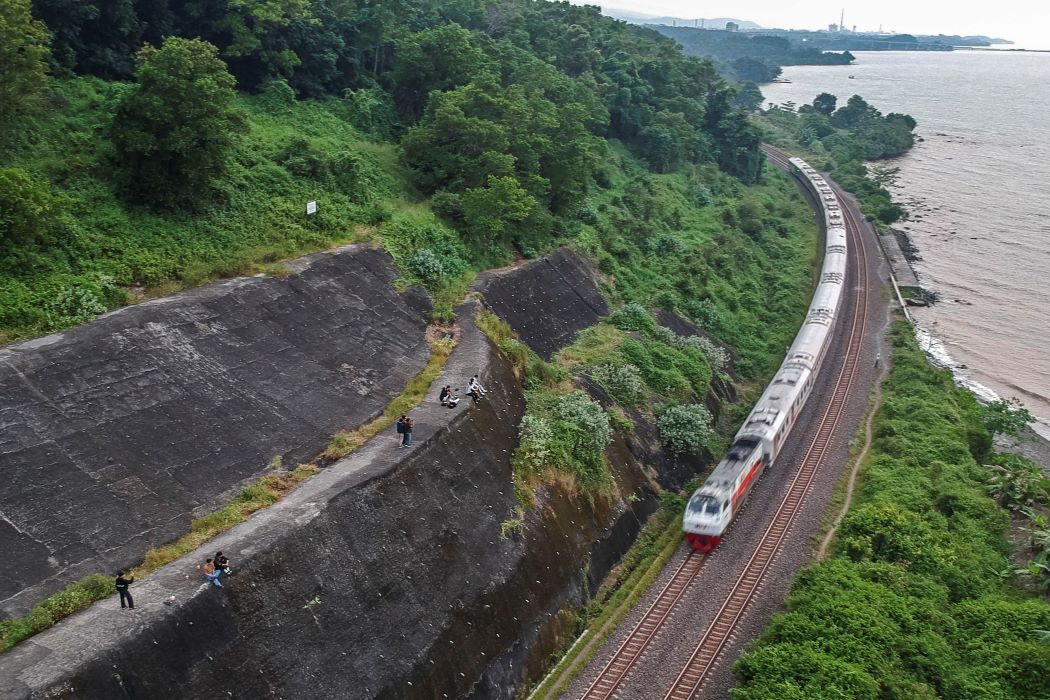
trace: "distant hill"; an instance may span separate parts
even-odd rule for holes
[[[647,25],[645,24],[687,27],[702,26],[708,29],[725,29],[727,22],[735,22],[741,30],[753,30],[764,29],[761,25],[750,21],[728,18],[685,18],[662,16],[656,16],[613,8],[602,7],[602,13],[607,16],[634,24]]]

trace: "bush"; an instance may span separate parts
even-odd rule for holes
[[[514,458],[515,468],[526,473],[538,474],[546,470],[564,471],[573,475],[578,486],[588,493],[607,486],[610,478],[604,464],[604,449],[611,439],[612,430],[608,416],[602,408],[582,391],[575,390],[566,394],[555,394],[543,388],[530,391],[527,395],[527,413],[521,422],[520,432],[521,442]]]
[[[707,359],[714,372],[721,372],[725,370],[729,362],[729,357],[725,350],[704,336],[676,336],[673,343],[678,349],[691,349],[702,353]]]
[[[580,207],[577,217],[583,223],[594,226],[598,224],[598,215],[594,208],[589,205],[585,204]]]
[[[615,326],[621,330],[651,333],[655,330],[657,324],[647,310],[640,304],[633,302],[623,305],[611,315],[610,320]]]
[[[638,406],[645,400],[645,384],[640,372],[637,367],[631,364],[620,365],[604,364],[590,369],[590,376],[604,388],[618,402],[627,406]]]
[[[78,285],[66,289],[55,298],[50,306],[50,310],[53,315],[53,324],[55,328],[67,327],[88,321],[105,312],[107,309],[97,291],[85,286]]]
[[[68,225],[63,202],[52,194],[48,185],[33,178],[29,173],[19,168],[0,168],[0,249],[6,258],[19,247],[26,246],[32,248],[53,243]]]
[[[427,286],[433,286],[446,275],[441,261],[431,249],[420,249],[408,256],[406,262],[407,269]]]
[[[711,426],[711,415],[704,406],[697,404],[669,406],[658,415],[657,424],[661,438],[666,446],[675,454],[697,455],[709,444],[713,434]]]

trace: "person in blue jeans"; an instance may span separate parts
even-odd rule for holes
[[[412,440],[412,433],[414,426],[414,419],[406,416],[404,419],[403,434],[403,447],[407,447],[411,446]]]
[[[216,569],[212,558],[208,558],[203,569],[203,576],[216,587],[222,587],[220,580],[221,572]]]

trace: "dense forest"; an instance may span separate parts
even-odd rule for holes
[[[0,332],[10,339],[68,326],[136,299],[345,240],[365,238],[396,215],[440,218],[432,240],[397,258],[431,281],[521,254],[532,255],[574,235],[588,194],[614,180],[608,164],[610,144],[621,143],[654,174],[708,163],[746,185],[761,177],[759,134],[736,103],[736,89],[707,62],[684,56],[669,38],[601,16],[597,8],[516,0],[411,0],[395,3],[349,0],[67,2],[56,0],[0,0],[4,54],[0,63],[5,108],[0,114]],[[318,200],[318,213],[310,219],[300,214],[307,200]]]

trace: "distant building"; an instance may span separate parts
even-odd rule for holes
[[[839,25],[834,23],[832,23],[828,25],[828,32],[831,33],[837,33],[839,30]]]
[[[725,26],[726,31],[739,31],[739,24],[735,22],[727,22]]]

